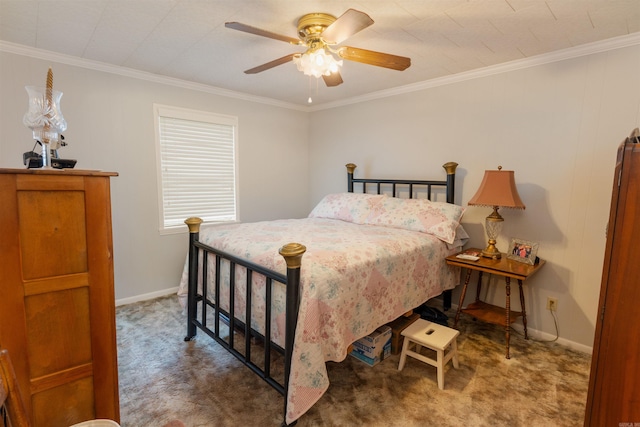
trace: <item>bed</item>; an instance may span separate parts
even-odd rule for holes
[[[444,293],[444,309],[450,308],[450,292],[459,282],[459,269],[447,266],[443,258],[460,250],[468,237],[459,223],[465,209],[454,204],[456,162],[443,165],[447,175],[446,180],[421,181],[411,180],[354,178],[355,164],[347,164],[348,192],[326,195],[306,218],[248,223],[224,224],[201,228],[201,219],[191,217],[185,221],[189,228],[189,252],[178,294],[186,308],[187,320],[186,341],[193,339],[199,329],[218,342],[284,396],[284,426],[293,423],[322,396],[329,386],[326,361],[343,361],[352,343],[428,300]]]

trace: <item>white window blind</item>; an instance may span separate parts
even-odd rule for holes
[[[237,217],[236,171],[236,144],[237,122],[236,118],[209,113],[161,106],[155,106],[158,145],[161,231],[183,227],[185,218],[196,216],[208,222],[219,222],[236,221]]]

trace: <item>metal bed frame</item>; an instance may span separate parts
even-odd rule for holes
[[[193,217],[185,220],[189,230],[187,325],[187,333],[184,340],[189,341],[195,338],[198,329],[202,330],[284,396],[284,408],[283,427],[286,423],[288,386],[300,297],[300,272],[305,246],[299,243],[290,243],[280,248],[279,253],[285,260],[287,266],[286,275],[276,272],[199,242],[199,231],[202,219]],[[431,200],[433,187],[445,190],[447,203],[454,203],[455,187],[455,171],[458,163],[450,162],[443,165],[447,175],[446,180],[365,179],[354,178],[355,164],[351,163],[346,165],[348,176],[348,191],[353,192],[356,183],[363,193],[368,193],[368,187],[374,184],[377,194],[387,193],[390,188],[393,198],[400,192],[406,193],[408,198],[413,198],[426,190],[426,197]],[[266,279],[264,335],[252,328],[249,322],[243,322],[236,318],[234,296],[236,286],[245,286],[246,298],[245,319],[252,319],[251,303],[252,281],[254,275],[260,275]],[[284,349],[270,340],[271,332],[272,289],[275,282],[283,284],[286,288],[285,342]],[[229,264],[229,292],[228,311],[222,309],[220,302],[221,270],[220,266],[223,261]],[[284,355],[284,379],[281,383],[274,375],[272,370],[273,350]],[[211,259],[215,264],[215,296],[210,300],[207,290],[208,263]],[[264,354],[261,367],[256,359],[252,357],[251,339],[261,340],[264,344]],[[235,270],[238,266],[247,270],[245,284],[237,284],[235,278]],[[235,336],[236,329],[245,335],[243,352],[236,349]],[[451,308],[451,290],[444,291],[444,310]],[[221,336],[221,321],[228,326],[228,337]],[[199,278],[203,284],[201,293],[198,293]],[[209,323],[211,314],[213,314],[213,327]]]

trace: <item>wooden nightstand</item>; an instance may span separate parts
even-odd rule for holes
[[[525,302],[522,285],[525,280],[536,272],[546,263],[541,259],[537,264],[531,265],[508,259],[505,253],[501,259],[481,258],[476,261],[457,258],[456,254],[445,258],[448,265],[466,268],[467,272],[455,318],[454,327],[457,327],[461,311],[478,319],[490,323],[504,326],[506,341],[506,359],[510,358],[509,348],[510,332],[510,326],[518,317],[522,315],[524,330],[524,337],[528,340]],[[480,301],[480,295],[482,283],[482,277],[484,272],[504,277],[506,288],[506,307],[500,307]],[[478,271],[478,278],[476,294],[476,300],[463,309],[464,300],[472,271]],[[512,278],[518,280],[521,308],[521,312],[511,311],[510,306],[510,282]],[[464,252],[475,251],[481,252],[480,249],[471,249]]]

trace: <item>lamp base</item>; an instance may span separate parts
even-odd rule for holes
[[[500,259],[501,255],[500,251],[496,248],[495,244],[495,240],[490,240],[488,246],[482,251],[481,255],[486,258],[496,259]]]
[[[494,206],[493,211],[485,220],[486,231],[489,238],[487,248],[482,251],[482,256],[486,258],[499,259],[501,258],[501,253],[496,247],[496,240],[500,233],[504,220],[498,211],[498,206]]]

